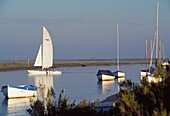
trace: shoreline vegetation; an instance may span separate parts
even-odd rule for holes
[[[54,62],[54,64],[53,68],[66,67],[79,67],[94,66],[113,66],[117,64],[116,62],[106,61],[108,62],[100,61],[88,61],[84,62],[82,61],[78,61],[74,62],[76,61],[64,62],[65,61],[61,62],[62,61],[58,62]],[[3,71],[10,71],[21,70],[36,69],[40,69],[40,67],[34,67],[33,64],[35,63],[31,62],[10,62],[6,63],[0,63],[0,69],[1,73]],[[150,62],[138,61],[129,61],[127,62],[120,62],[120,65],[126,65],[141,64],[145,64]]]

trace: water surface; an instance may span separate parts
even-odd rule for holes
[[[76,103],[77,103],[85,98],[91,101],[92,102],[96,100],[97,99],[102,100],[109,96],[118,92],[118,80],[102,82],[98,82],[96,75],[98,70],[102,69],[106,69],[115,71],[117,67],[109,66],[99,66],[95,67],[71,67],[58,68],[60,69],[57,69],[62,71],[62,75],[56,76],[28,76],[27,72],[26,70],[18,71],[14,71],[0,72],[0,87],[7,84],[11,85],[28,84],[33,84],[38,86],[45,87],[45,92],[50,86],[54,87],[56,94],[57,99],[59,95],[59,94],[62,89],[63,89],[67,90],[65,92],[67,96],[70,100],[70,102],[76,101]],[[29,100],[28,98],[12,99],[5,99],[2,93],[0,93],[0,115],[26,115],[25,110],[30,107],[29,104]],[[140,82],[139,77],[139,71],[142,67],[139,65],[122,65],[124,66],[120,66],[120,69],[126,72],[126,78],[138,83]],[[38,97],[42,97],[43,96],[40,91]]]

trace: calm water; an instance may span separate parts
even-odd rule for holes
[[[61,68],[57,69],[62,71],[62,75],[58,76],[28,76],[27,72],[26,70],[18,71],[0,72],[0,87],[7,84],[11,85],[28,84],[33,84],[39,86],[40,84],[45,86],[45,90],[46,92],[48,87],[54,87],[56,94],[57,99],[61,90],[61,89],[65,89],[67,97],[69,97],[69,98],[72,103],[75,99],[77,103],[81,100],[85,98],[93,102],[97,99],[103,100],[104,99],[110,95],[114,94],[118,92],[118,80],[112,81],[102,82],[98,82],[96,75],[96,74],[99,69],[103,69],[116,70],[116,67],[110,66],[105,66],[101,67],[81,67]],[[28,98],[12,99],[5,99],[2,93],[0,93],[0,115],[26,115],[25,110],[30,107],[29,106],[29,100]],[[140,82],[139,77],[139,70],[141,69],[141,65],[124,65],[120,67],[120,69],[126,72],[126,78],[131,80],[137,83]]]

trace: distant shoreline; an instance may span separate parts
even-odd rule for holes
[[[54,62],[54,64],[53,68],[66,67],[79,67],[94,66],[113,66],[117,64],[117,62],[103,62],[99,61],[101,62],[97,61],[93,62],[92,61],[84,62],[77,61],[75,62],[71,61],[73,62]],[[26,62],[14,62],[12,63],[0,63],[0,69],[1,73],[3,71],[10,71],[21,70],[36,69],[40,69],[40,67],[35,67],[33,66],[33,62],[28,63]],[[150,62],[145,62],[141,61],[141,62],[130,61],[128,62],[120,62],[120,65],[128,65],[141,64],[145,64]]]
[[[54,62],[110,62],[108,61],[112,62],[116,62],[118,60],[115,58],[95,58],[85,59],[75,58],[73,59],[54,59]],[[122,62],[145,62],[146,60],[150,61],[150,58],[145,59],[147,58],[120,58],[119,61]],[[20,62],[24,63],[28,62],[28,60],[31,62],[35,62],[34,61],[33,59],[17,59],[13,60],[0,60],[0,63],[7,63],[18,62],[22,63]],[[164,60],[170,60],[169,58],[165,58]],[[152,61],[154,61],[157,59],[153,58]]]

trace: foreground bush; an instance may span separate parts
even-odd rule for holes
[[[170,98],[169,100],[170,94],[170,74],[168,70],[164,70],[166,69],[161,65],[159,65],[156,69],[156,70],[155,74],[156,78],[162,78],[162,81],[161,81],[157,83],[149,83],[145,81],[142,82],[141,85],[134,87],[133,91],[121,91],[118,96],[119,102],[116,108],[115,109],[119,115],[127,115],[146,116],[152,116],[150,115],[159,116],[163,116],[170,115]]]
[[[96,105],[99,101],[97,100],[96,102],[92,103],[89,102],[85,99],[83,99],[80,103],[76,105],[75,102],[75,101],[72,103],[70,103],[69,99],[65,94],[64,90],[62,90],[58,99],[58,103],[56,100],[55,94],[53,88],[52,88],[48,90],[47,98],[45,100],[41,100],[37,99],[36,101],[31,101],[30,108],[26,110],[27,114],[31,115],[32,116],[66,116],[104,116],[108,116],[114,113],[110,109],[110,112],[98,111],[95,110]]]

